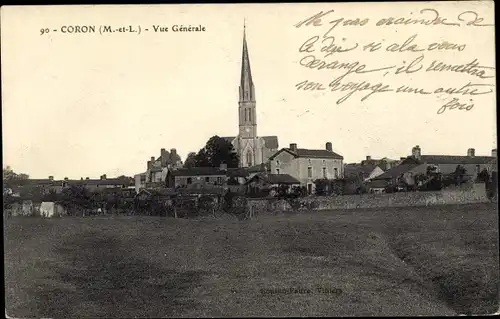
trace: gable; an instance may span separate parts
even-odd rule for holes
[[[289,162],[296,158],[295,157],[294,155],[285,150],[286,151],[280,151],[274,155],[273,154],[272,159],[273,161],[288,162]]]

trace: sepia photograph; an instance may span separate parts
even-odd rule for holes
[[[495,35],[494,1],[380,2],[1,6],[2,155],[3,177],[4,304],[6,318],[331,317],[364,317],[463,316],[499,314],[500,294]]]

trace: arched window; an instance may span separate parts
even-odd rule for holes
[[[252,155],[251,151],[248,151],[246,155],[247,165],[248,167],[252,166]]]
[[[245,123],[248,119],[247,114],[247,110],[245,107],[244,112]]]
[[[252,115],[251,110],[250,108],[248,109],[249,119],[250,123],[252,120],[252,118],[251,113]]]

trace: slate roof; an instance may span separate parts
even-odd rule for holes
[[[266,162],[264,165],[261,164],[252,166],[247,168],[246,169],[248,173],[254,173],[265,172],[266,170],[270,170],[270,162]],[[265,167],[263,169],[262,165],[263,166]]]
[[[218,175],[222,176],[226,176],[227,172],[226,170],[221,170],[220,168],[210,167],[194,167],[190,168],[180,168],[176,170],[170,170],[168,174],[172,174],[172,176],[218,176]]]
[[[265,174],[261,173],[256,175],[251,179],[247,182],[247,184],[256,179],[261,179],[270,184],[282,184],[287,185],[300,184],[300,181],[299,181],[295,178],[287,174]]]
[[[79,180],[68,180],[66,181],[68,185],[116,185],[114,186],[123,185],[128,185],[132,184],[132,180],[121,179],[117,179],[113,178],[115,179],[99,179]]]
[[[421,155],[420,159],[418,160],[412,156],[408,156],[408,157],[404,159],[404,163],[422,163],[437,165],[444,164],[461,165],[490,164],[496,160],[496,157],[488,156],[476,156],[472,157],[466,156],[442,155]]]
[[[344,175],[346,176],[363,174],[364,177],[368,177],[378,166],[374,165],[367,165],[353,164],[349,164],[344,166]]]
[[[331,152],[325,149],[326,150],[318,149],[307,149],[299,148],[295,151],[293,151],[289,148],[282,148],[282,149],[270,157],[270,160],[274,159],[277,155],[285,151],[293,155],[294,157],[299,158],[299,157],[306,158],[312,158],[339,159],[343,160],[343,156],[340,155],[334,152]]]
[[[422,164],[402,164],[388,170],[382,174],[374,178],[373,180],[378,180],[391,179],[399,177],[400,175],[405,173],[411,170],[416,167],[420,166]]]
[[[228,177],[248,177],[249,173],[246,169],[242,168],[228,168],[226,173]]]
[[[421,155],[420,160],[428,164],[457,164],[455,165],[462,164],[487,164],[491,162],[496,157],[488,156],[476,156],[472,157],[468,156],[464,156],[442,155]]]
[[[22,180],[12,180],[4,181],[4,184],[10,187],[19,186],[25,186],[29,185],[34,186],[52,186],[61,185],[62,181],[58,180],[44,179],[26,179]]]

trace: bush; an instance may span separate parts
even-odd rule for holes
[[[315,188],[315,194],[319,196],[338,195],[342,195],[344,190],[345,180],[341,179],[327,180],[329,179],[319,179],[315,181],[314,180]]]

